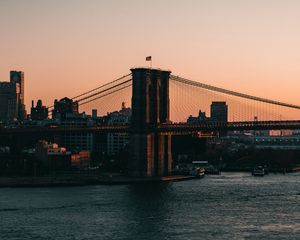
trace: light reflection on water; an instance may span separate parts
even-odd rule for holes
[[[144,184],[117,186],[94,186],[51,188],[6,188],[0,189],[0,239],[90,239],[206,239],[300,239],[300,174],[270,175],[263,177],[253,177],[247,173],[224,173],[219,176],[207,176],[203,179],[180,182],[156,184]]]

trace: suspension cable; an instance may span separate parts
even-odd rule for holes
[[[266,103],[282,106],[290,108],[299,109],[300,109],[300,106],[298,105],[290,104],[281,102],[258,97],[229,90],[213,86],[210,85],[197,82],[177,76],[172,75],[170,76],[171,80],[177,81],[183,83],[197,87],[203,88],[206,89],[213,91],[222,93],[239,97],[247,99],[249,99]]]
[[[92,94],[82,98],[76,101],[79,102],[80,102],[95,96],[108,91],[120,86],[122,86],[124,84],[132,81],[132,79],[128,79],[130,80],[127,80],[114,86],[108,88]]]
[[[100,96],[98,96],[85,102],[78,104],[81,106],[83,105],[99,99],[114,93],[118,92],[131,86],[133,85],[131,84],[128,85],[123,87],[122,87],[116,90],[114,90],[110,92]]]
[[[102,88],[114,83],[115,83],[129,76],[131,76],[131,72],[130,74],[125,75],[114,80],[110,82],[97,87],[93,89],[86,92],[80,94],[71,98],[73,100],[75,99],[83,96],[90,93]],[[55,106],[53,105],[52,105],[48,107],[48,110],[52,109]]]
[[[99,89],[114,83],[119,81],[131,75],[131,73],[126,75],[125,75],[110,82],[95,88],[84,93],[78,95],[72,98],[72,100],[73,100],[79,97],[83,96]]]

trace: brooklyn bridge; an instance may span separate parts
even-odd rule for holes
[[[171,140],[172,135],[184,135],[198,133],[216,134],[228,131],[257,130],[300,129],[300,106],[281,102],[242,93],[194,81],[174,75],[168,70],[143,68],[132,68],[131,73],[71,98],[86,109],[97,108],[103,113],[113,111],[122,102],[131,102],[132,114],[130,124],[89,126],[81,127],[64,127],[60,126],[1,128],[0,133],[1,138],[10,141],[21,141],[28,136],[54,136],[66,133],[127,133],[130,137],[130,147],[129,176],[165,176],[170,174],[172,161]],[[214,101],[226,103],[228,107],[228,120],[214,119],[192,123],[187,122],[186,118],[200,110],[208,112],[209,105]]]

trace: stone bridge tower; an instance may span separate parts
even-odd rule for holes
[[[131,121],[130,150],[131,157],[129,165],[129,175],[133,176],[148,177],[156,177],[169,175],[171,171],[172,158],[171,151],[171,135],[159,133],[156,128],[159,124],[169,122],[169,77],[171,72],[166,70],[143,68],[131,68],[133,78],[132,87],[132,117]]]

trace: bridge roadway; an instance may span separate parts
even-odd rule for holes
[[[171,123],[161,124],[157,126],[149,126],[144,132],[155,132],[176,134],[187,134],[191,133],[205,131],[203,132],[222,131],[230,131],[253,130],[269,130],[292,129],[300,129],[300,120],[291,120],[287,121],[254,121],[232,122],[207,122],[195,124],[181,123]],[[99,126],[77,127],[63,127],[59,126],[43,127],[26,127],[4,128],[0,128],[0,135],[4,136],[5,135],[32,134],[50,134],[73,133],[130,133],[131,130],[129,125],[110,125],[106,126]]]

